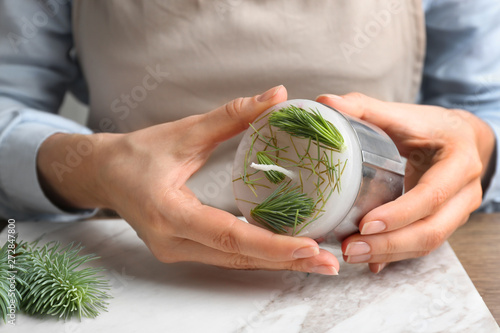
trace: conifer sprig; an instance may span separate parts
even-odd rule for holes
[[[340,152],[344,151],[346,147],[344,142],[344,138],[335,126],[324,118],[317,110],[310,109],[311,112],[306,111],[305,109],[290,105],[272,113],[269,118],[269,124],[293,136],[302,138],[311,139],[314,141],[320,141],[317,144],[321,143],[327,146],[331,149]]]
[[[84,255],[79,254],[84,247],[71,243],[62,248],[59,242],[50,242],[38,249],[35,244],[29,245],[26,260],[30,268],[22,277],[26,284],[21,291],[22,302],[21,307],[24,311],[30,314],[48,315],[57,316],[66,320],[74,316],[81,318],[82,316],[94,318],[102,311],[106,311],[107,304],[106,300],[111,296],[105,291],[110,289],[109,283],[103,276],[99,275],[104,269],[90,267],[78,269],[82,264],[100,258],[92,254]]]
[[[304,193],[303,194],[300,186],[288,183],[283,183],[275,189],[273,193],[262,202],[254,207],[250,213],[253,219],[260,224],[270,230],[276,233],[283,234],[287,232],[286,227],[294,229],[301,224],[314,213],[315,201]]]

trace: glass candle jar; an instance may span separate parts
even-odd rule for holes
[[[324,239],[330,243],[340,241],[358,230],[359,221],[371,209],[395,199],[402,194],[405,166],[394,143],[384,132],[375,126],[343,114],[328,106],[309,100],[291,100],[276,105],[262,114],[248,129],[238,147],[233,166],[233,189],[238,207],[248,222],[281,234],[310,237],[316,239]]]

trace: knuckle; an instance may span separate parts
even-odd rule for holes
[[[474,144],[472,147],[468,141],[459,146],[462,153],[461,160],[465,162],[467,173],[468,179],[473,179],[480,178],[484,166],[478,153],[477,149]]]
[[[423,246],[424,251],[432,251],[438,248],[443,243],[446,238],[446,234],[442,231],[438,229],[432,229],[426,236],[425,240],[424,247]]]
[[[280,269],[291,271],[308,272],[311,272],[314,265],[311,261],[305,260],[294,260],[292,261],[283,263],[284,266]]]
[[[393,240],[389,237],[386,237],[385,241],[384,242],[384,250],[383,252],[388,254],[392,254],[397,252],[397,247]]]
[[[355,105],[358,110],[358,115],[356,115],[362,119],[368,119],[372,117],[372,109],[376,104],[376,100],[362,93],[358,92],[351,92],[344,96],[344,99],[347,99],[351,103]]]
[[[239,115],[243,107],[244,98],[240,97],[241,98],[237,98],[226,104],[225,105],[225,111],[229,118],[237,118]]]
[[[233,120],[237,122],[241,128],[242,129],[246,129],[248,125],[248,121],[247,121],[241,116],[242,110],[243,112],[245,98],[241,97],[236,99],[224,105],[224,110],[228,118]]]
[[[232,231],[232,228],[228,228],[222,232],[215,235],[214,238],[214,242],[219,249],[225,252],[232,253],[240,253],[239,244],[238,240],[237,239]]]
[[[448,191],[445,187],[441,186],[431,190],[431,208],[436,209],[442,205],[447,200],[449,196],[449,192]]]
[[[253,260],[249,257],[244,255],[235,254],[228,257],[226,264],[227,267],[232,268],[242,269],[253,270],[258,268]]]
[[[469,167],[471,174],[472,178],[480,178],[484,167],[478,155],[476,154],[475,158],[472,158],[470,164],[471,164]]]

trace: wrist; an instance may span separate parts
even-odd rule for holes
[[[103,165],[104,157],[104,150],[111,138],[112,134],[96,134],[88,135],[76,134],[56,133],[45,140],[39,148],[37,156],[37,172],[40,185],[48,198],[57,206],[63,210],[88,209],[108,207],[108,202],[99,173],[99,169]]]

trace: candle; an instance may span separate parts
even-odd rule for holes
[[[238,207],[248,222],[268,229],[276,233],[317,238],[322,237],[337,226],[345,217],[353,206],[359,192],[362,178],[362,156],[358,138],[348,119],[338,112],[322,104],[308,100],[291,100],[276,105],[259,117],[246,132],[237,150],[233,168],[233,188]]]
[[[291,100],[279,104],[264,112],[247,130],[237,150],[233,167],[233,187],[237,205],[248,222],[268,229],[276,233],[294,236],[305,236],[335,243],[358,231],[359,222],[366,213],[378,206],[395,199],[403,193],[405,164],[392,140],[378,127],[342,114],[338,111],[325,105],[309,100]]]

